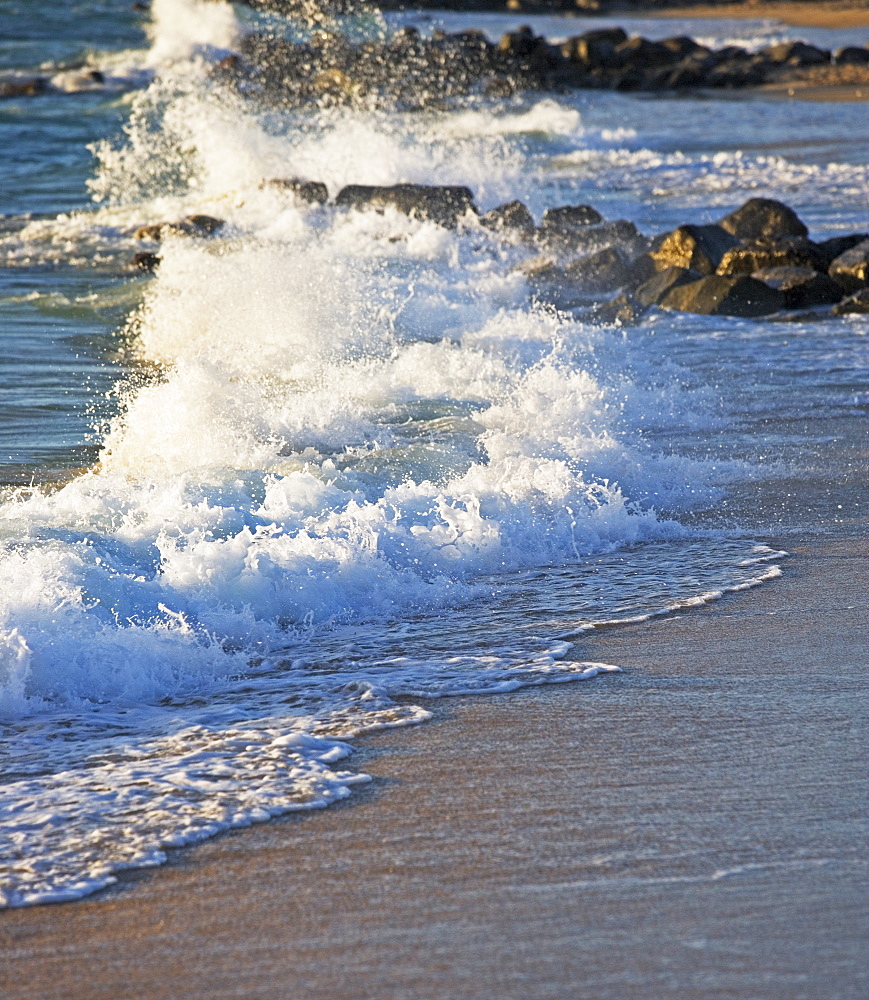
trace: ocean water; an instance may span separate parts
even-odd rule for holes
[[[470,222],[453,231],[402,216],[306,205],[264,180],[299,176],[326,183],[332,196],[346,183],[468,184],[481,210],[520,197],[538,218],[549,205],[586,202],[653,235],[686,221],[711,222],[755,195],[791,203],[817,239],[869,229],[869,146],[864,105],[578,93],[453,102],[431,111],[267,108],[219,87],[209,70],[260,22],[252,12],[197,0],[155,0],[149,13],[111,2],[29,4],[0,0],[0,73],[51,77],[50,93],[0,101],[0,318],[5,346],[0,367],[0,906],[73,899],[112,884],[121,869],[162,863],[167,849],[295,809],[329,805],[367,778],[339,764],[363,731],[426,721],[430,714],[413,700],[563,681],[618,683],[618,665],[585,658],[598,628],[697,606],[787,573],[787,538],[866,524],[867,318],[753,321],[651,313],[636,327],[596,324],[537,302],[517,266],[529,253]],[[761,45],[793,34],[831,46],[856,41],[853,32],[790,31],[766,22],[621,22],[654,37],[688,32],[709,42]],[[167,237],[156,275],[131,271],[137,227],[197,213],[226,220],[215,238]],[[346,31],[379,33],[409,21],[424,29],[481,24],[494,36],[517,18],[401,15],[342,24]],[[541,17],[535,25],[553,38],[584,30],[583,22]],[[295,28],[270,16],[272,30]]]

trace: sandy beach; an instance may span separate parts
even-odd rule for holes
[[[790,25],[797,26],[825,28],[860,28],[869,26],[869,7],[866,3],[831,0],[827,2],[778,2],[774,0],[762,0],[755,2],[749,2],[733,4],[703,4],[665,10],[660,12],[644,14],[644,16],[671,18],[693,17],[714,18],[763,19],[777,20]]]
[[[865,538],[793,545],[783,578],[757,591],[731,596],[706,609],[596,635],[581,651],[625,666],[625,674],[487,698],[432,702],[437,721],[425,727],[364,738],[352,763],[375,779],[346,805],[233,833],[174,856],[167,868],[130,875],[121,886],[81,903],[4,912],[0,917],[2,995],[9,1000],[43,998],[303,997],[308,998],[645,998],[650,996],[841,1000],[865,996],[869,978],[863,949],[869,928],[866,888],[867,729]]]

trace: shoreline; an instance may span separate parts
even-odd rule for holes
[[[705,19],[746,19],[777,20],[793,27],[832,28],[852,28],[869,27],[869,4],[826,2],[802,2],[798,0],[763,0],[756,2],[746,2],[722,5],[709,3],[683,7],[672,7],[661,11],[636,12],[634,16],[668,19],[700,18]],[[606,16],[617,16],[617,12],[613,11]]]
[[[867,701],[864,654],[869,620],[861,584],[869,542],[857,527],[844,538],[790,545],[782,579],[700,610],[598,633],[576,652],[623,665],[627,673],[578,684],[556,684],[499,696],[438,700],[433,725],[361,737],[350,765],[375,779],[346,803],[237,831],[174,853],[166,867],[130,873],[120,885],[78,902],[5,911],[0,916],[4,969],[0,979],[5,1000],[45,998],[272,997],[283,994],[337,1000],[383,997],[618,998],[661,996],[856,1000],[867,982],[860,956],[869,924],[859,877],[866,839],[866,731],[854,721]]]

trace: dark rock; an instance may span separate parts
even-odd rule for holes
[[[435,186],[411,184],[400,184],[392,186],[349,185],[340,191],[334,201],[337,206],[360,210],[367,209],[381,210],[391,207],[411,217],[431,221],[447,228],[455,228],[459,219],[467,213],[477,211],[473,201],[473,193],[465,186]]]
[[[759,241],[773,239],[783,236],[808,236],[808,229],[791,208],[781,202],[771,199],[755,198],[748,201],[738,209],[719,220],[718,225],[741,240]]]
[[[666,39],[658,43],[672,53],[674,60],[678,62],[688,57],[699,58],[707,57],[711,54],[711,50],[688,36],[678,36]]]
[[[705,275],[710,275],[715,272],[726,252],[738,243],[737,239],[718,225],[684,225],[671,232],[660,237],[654,242],[650,253],[661,270],[674,266],[691,269]]]
[[[574,228],[551,226],[541,226],[537,231],[537,240],[542,247],[563,256],[587,254],[612,246],[618,247],[625,257],[630,260],[645,252],[648,248],[648,242],[638,231],[635,225],[628,220],[617,220],[593,225],[580,225]]]
[[[717,269],[717,274],[750,275],[762,268],[793,267],[809,268],[815,271],[826,270],[823,256],[811,241],[803,237],[788,237],[774,240],[737,245],[725,253]]]
[[[148,252],[138,252],[133,255],[129,262],[129,266],[134,269],[147,272],[153,272],[160,265],[160,257],[154,253]]]
[[[841,48],[834,53],[833,58],[836,65],[865,65],[869,64],[869,49],[850,46]]]
[[[706,74],[705,85],[711,88],[724,89],[732,89],[751,86],[758,86],[766,81],[769,70],[769,65],[766,60],[761,57],[755,57],[751,59],[742,57],[722,62],[709,68]]]
[[[805,43],[800,41],[788,41],[774,45],[762,50],[762,54],[772,63],[797,67],[828,64],[831,58],[830,52]]]
[[[863,288],[843,300],[834,307],[833,312],[837,315],[864,314],[869,314],[869,288]]]
[[[785,307],[791,309],[800,309],[815,306],[836,304],[842,298],[843,292],[841,286],[826,274],[819,273],[811,268],[795,266],[766,267],[753,273],[752,277],[784,293]]]
[[[568,205],[545,209],[541,223],[541,230],[548,231],[556,231],[560,233],[570,232],[578,228],[595,225],[603,222],[603,216],[592,207],[588,205]]]
[[[616,65],[623,66],[629,66],[635,69],[641,69],[673,64],[679,59],[670,48],[637,35],[617,44],[613,51],[613,60]]]
[[[822,270],[828,271],[830,265],[834,259],[846,251],[851,249],[869,238],[869,233],[861,233],[828,239],[815,245],[823,265]]]
[[[591,255],[573,261],[564,268],[565,278],[581,287],[584,292],[595,293],[611,291],[623,286],[629,278],[628,265],[617,249],[611,246]]]
[[[46,77],[37,76],[24,78],[16,77],[0,79],[0,98],[13,98],[35,96],[41,95],[49,90],[49,81]]]
[[[680,267],[670,267],[662,271],[659,271],[636,289],[634,296],[641,305],[648,306],[658,305],[668,294],[671,290],[698,280],[702,277],[698,272]]]
[[[655,89],[682,89],[706,85],[713,86],[709,81],[709,70],[706,59],[689,56],[682,60],[673,68],[668,67],[651,78],[650,85]]]
[[[290,192],[300,201],[312,204],[325,204],[328,200],[328,190],[324,182],[308,181],[297,178],[270,178],[263,181],[261,186],[279,188]]]
[[[633,257],[630,261],[629,266],[629,277],[625,287],[629,289],[636,289],[659,273],[655,260],[645,251],[638,256]]]
[[[709,315],[722,315],[744,317],[756,317],[770,314],[784,308],[784,293],[750,277],[711,275],[693,282],[674,288],[661,300],[660,305],[667,309]]]
[[[495,230],[509,230],[528,235],[534,234],[535,226],[534,219],[527,207],[521,201],[515,200],[496,207],[480,216],[480,222],[484,227]]]
[[[848,292],[854,292],[869,285],[869,238],[860,243],[836,257],[829,266],[829,275]]]
[[[183,221],[181,225],[189,230],[193,230],[198,235],[210,235],[222,228],[225,223],[224,220],[204,214],[194,214],[186,217]]]
[[[193,214],[178,222],[172,223],[163,222],[143,226],[136,230],[135,239],[145,240],[160,241],[168,235],[190,236],[190,237],[211,235],[218,230],[225,224],[223,220],[203,214]]]
[[[619,63],[614,58],[615,48],[627,40],[627,34],[619,28],[591,31],[569,39],[562,45],[560,50],[563,57],[569,60],[580,64],[587,68],[611,68]]]

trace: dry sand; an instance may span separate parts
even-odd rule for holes
[[[140,875],[90,901],[0,913],[0,993],[5,999],[308,998],[312,1000],[545,1000],[646,1000],[652,999],[855,1000],[869,995],[865,942],[869,937],[867,886],[867,670],[866,540],[851,539],[797,547],[780,581],[695,612],[598,634],[580,654],[622,663],[627,673],[502,696],[434,703],[439,719],[429,726],[368,737],[353,762],[376,777],[349,804],[229,834],[175,856],[167,867]]]

